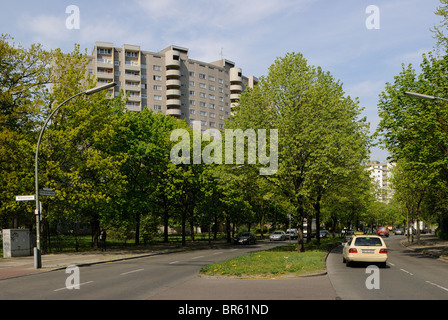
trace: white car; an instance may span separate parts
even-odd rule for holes
[[[289,239],[289,238],[292,239],[298,239],[298,233],[296,229],[288,229],[286,232],[286,238]]]
[[[274,231],[270,236],[270,241],[274,241],[278,240],[283,241],[281,240],[286,240],[286,235],[284,231]]]
[[[348,266],[355,262],[378,263],[381,267],[385,267],[388,256],[387,253],[387,247],[384,241],[380,236],[370,235],[353,235],[347,243],[343,243],[343,262]]]

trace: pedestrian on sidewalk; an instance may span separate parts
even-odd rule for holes
[[[101,251],[105,251],[106,249],[106,231],[101,227],[100,226],[100,231],[99,235],[100,245]]]

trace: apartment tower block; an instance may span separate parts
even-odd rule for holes
[[[214,128],[223,130],[225,119],[230,115],[237,104],[241,94],[247,86],[252,87],[257,84],[257,78],[252,76],[248,77],[243,76],[241,68],[236,67],[234,62],[224,59],[209,63],[194,60],[189,58],[187,48],[172,45],[159,52],[142,51],[139,46],[126,44],[119,48],[114,47],[112,42],[96,42],[88,66],[88,71],[96,76],[99,84],[115,81],[118,85],[110,92],[116,96],[122,90],[129,95],[126,106],[128,110],[137,112],[147,108],[181,119],[185,119],[191,124],[195,121],[200,121],[203,129]]]

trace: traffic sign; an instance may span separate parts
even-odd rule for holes
[[[16,201],[34,201],[35,199],[35,195],[23,195],[19,196],[16,196]]]

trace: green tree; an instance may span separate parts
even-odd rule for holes
[[[14,196],[24,194],[33,194],[34,162],[35,141],[37,141],[36,128],[38,117],[47,95],[47,85],[49,81],[49,73],[50,53],[46,51],[38,44],[31,45],[28,49],[14,43],[12,38],[7,35],[0,35],[0,187],[0,223],[3,228],[23,226],[31,227],[33,222],[33,208],[32,203],[16,202]]]
[[[158,217],[160,213],[157,208],[159,202],[160,191],[169,192],[161,185],[167,183],[167,173],[174,172],[170,165],[170,150],[173,144],[169,139],[171,131],[181,126],[185,126],[183,122],[146,109],[139,113],[127,112],[120,118],[118,133],[114,142],[115,153],[122,153],[126,155],[126,159],[120,167],[120,171],[126,181],[126,190],[119,195],[118,202],[115,210],[116,222],[121,224],[121,220],[131,220],[135,228],[135,243],[139,244],[141,224],[141,219],[152,213],[152,217]]]
[[[254,128],[277,129],[279,134],[278,159],[279,167],[275,175],[265,177],[294,205],[300,229],[302,225],[307,204],[313,197],[315,205],[320,203],[323,192],[334,176],[346,175],[365,158],[367,147],[367,126],[364,119],[358,119],[360,112],[357,101],[344,96],[341,83],[318,67],[310,66],[301,54],[289,53],[278,59],[270,66],[268,75],[261,78],[257,87],[243,93],[239,105],[229,123],[232,128]],[[299,232],[298,251],[304,251],[302,232]]]
[[[400,74],[396,76],[393,83],[387,83],[385,90],[381,93],[378,106],[381,119],[377,132],[380,140],[389,151],[393,161],[398,161],[402,163],[399,173],[394,182],[398,189],[403,188],[408,189],[411,185],[423,187],[421,195],[427,194],[429,186],[441,196],[437,201],[441,202],[448,196],[448,109],[445,101],[430,101],[409,97],[404,93],[408,91],[443,97],[447,89],[448,55],[439,56],[432,53],[423,56],[421,66],[421,73],[417,74],[412,66],[403,66]],[[428,198],[424,196],[418,206],[419,210]],[[446,205],[437,205],[439,209],[446,208]],[[398,179],[404,179],[401,184]],[[444,216],[448,212],[444,209]]]

